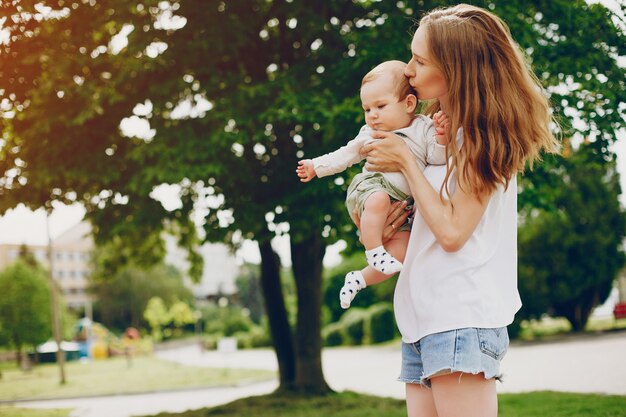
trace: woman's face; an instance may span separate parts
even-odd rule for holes
[[[426,30],[424,26],[420,26],[415,33],[411,45],[411,49],[412,57],[405,70],[405,74],[409,79],[410,83],[417,93],[418,99],[423,100],[438,99],[445,102],[448,94],[448,86],[443,74],[434,64],[430,56],[428,45],[428,40]]]

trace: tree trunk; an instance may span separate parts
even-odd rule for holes
[[[296,371],[293,338],[286,311],[280,279],[280,259],[271,246],[270,240],[266,239],[259,242],[261,258],[261,284],[273,345],[278,360],[280,385],[278,391],[289,391],[294,389]]]
[[[562,315],[571,323],[573,332],[583,332],[591,314],[595,306],[599,304],[599,291],[596,287],[585,291],[584,296],[577,297],[578,299],[569,303],[558,305],[556,311],[557,313]]]
[[[331,391],[324,378],[321,359],[321,316],[323,259],[326,246],[322,238],[320,230],[313,228],[305,238],[296,241],[292,232],[291,249],[292,265],[297,288],[298,308],[298,315],[296,335],[296,391],[311,393],[325,393]]]

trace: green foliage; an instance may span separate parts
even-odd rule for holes
[[[206,306],[201,309],[205,333],[212,334],[218,334],[221,336],[232,336],[236,333],[241,332],[248,332],[255,325],[242,308],[237,306],[228,306],[222,307],[215,305]]]
[[[295,240],[316,225],[329,226],[325,234],[331,242],[342,236],[354,243],[354,230],[342,206],[349,173],[341,174],[339,182],[320,180],[304,186],[291,174],[298,158],[330,151],[354,136],[362,119],[358,101],[360,76],[384,59],[408,59],[409,29],[421,12],[453,2],[328,2],[313,10],[307,2],[238,1],[224,6],[208,5],[202,0],[175,1],[165,4],[150,0],[139,5],[133,0],[117,0],[105,2],[79,2],[63,15],[35,20],[29,17],[37,13],[33,3],[5,4],[0,12],[11,40],[2,46],[0,69],[0,98],[6,100],[4,119],[0,171],[11,173],[0,182],[1,212],[22,201],[32,207],[49,206],[52,200],[84,203],[100,242],[116,236],[139,245],[165,228],[174,229],[184,247],[192,249],[198,238],[188,217],[200,195],[224,196],[218,207],[210,207],[205,226],[207,238],[237,244],[237,236],[256,239],[274,223],[289,222]],[[583,1],[540,1],[516,0],[504,2],[477,1],[473,3],[491,9],[506,20],[544,85],[564,88],[551,90],[553,106],[561,118],[564,136],[597,137],[606,155],[624,121],[625,70],[617,64],[616,56],[626,56],[624,35],[604,6]],[[161,183],[181,184],[181,207],[168,212],[149,195]],[[122,119],[133,115],[155,130],[154,140],[124,136],[118,125]],[[542,204],[542,184],[540,175],[530,177],[523,203]],[[181,101],[195,104],[208,99],[213,108],[179,117],[172,111]],[[117,52],[109,42],[126,24],[133,27],[126,46]],[[185,23],[171,29],[158,23],[162,13],[170,13]],[[157,40],[168,45],[161,54],[146,53],[146,47]],[[234,222],[220,222],[218,211],[230,209]],[[61,1],[45,2],[53,12],[65,8]],[[582,127],[571,122],[577,117],[588,123]],[[265,220],[266,212],[275,214],[271,222]],[[282,231],[270,227],[273,235]]]
[[[0,214],[20,202],[32,207],[50,206],[53,200],[84,204],[100,243],[119,237],[128,247],[142,249],[131,253],[132,257],[158,255],[158,246],[145,245],[146,239],[156,239],[165,228],[174,231],[183,246],[192,252],[192,276],[198,276],[198,257],[192,251],[199,239],[189,214],[195,209],[207,209],[204,223],[205,239],[239,245],[242,239],[265,240],[288,232],[293,243],[321,233],[329,244],[342,237],[354,248],[355,232],[342,204],[352,169],[332,179],[300,184],[293,172],[297,160],[333,150],[354,136],[363,120],[357,97],[361,76],[384,59],[409,59],[409,29],[422,11],[453,3],[446,1],[327,1],[314,5],[306,1],[270,2],[263,0],[239,0],[216,3],[203,0],[75,2],[70,9],[62,0],[44,1],[52,11],[51,17],[33,19],[38,14],[35,2],[2,2],[0,17],[11,41],[0,45],[0,98],[4,114],[0,150]],[[513,35],[530,57],[537,75],[550,90],[555,111],[561,118],[564,137],[595,139],[603,155],[610,156],[609,146],[624,123],[626,95],[626,70],[618,65],[616,57],[626,55],[626,38],[604,6],[580,0],[513,0],[504,2],[478,1],[472,3],[490,8],[509,23]],[[547,163],[523,179],[522,207],[548,207],[553,204],[549,171],[555,167]],[[180,185],[181,207],[168,211],[150,195],[162,183]],[[125,137],[119,123],[132,115],[155,131],[153,138]],[[127,45],[117,52],[109,41],[126,26],[132,28]],[[200,105],[190,115],[175,115],[178,104]],[[166,13],[177,17],[178,27],[163,26],[161,17]],[[148,46],[158,41],[168,46],[162,53],[153,53]],[[358,303],[367,303],[366,292]]]
[[[170,307],[169,314],[171,321],[175,328],[181,328],[188,324],[192,324],[196,322],[194,312],[188,304],[182,301],[176,300]]]
[[[344,284],[345,276],[349,271],[360,270],[366,265],[365,257],[363,252],[358,252],[350,256],[343,258],[341,264],[325,272],[323,295],[323,310],[329,311],[329,319],[328,323],[337,321],[347,312],[340,307],[339,294],[340,290]],[[371,286],[360,292],[354,300],[352,306],[364,308],[377,302],[376,295],[372,289],[377,286]]]
[[[71,413],[71,409],[37,409],[21,408],[10,406],[0,406],[0,417],[69,417]]]
[[[359,243],[357,252],[349,252],[349,255],[343,257],[341,264],[325,272],[323,295],[323,311],[327,316],[327,320],[322,323],[326,324],[338,321],[347,311],[342,309],[339,302],[339,292],[344,283],[345,276],[348,272],[361,269],[366,266],[366,262],[363,248]],[[392,302],[397,276],[396,276],[377,284],[368,287],[357,295],[351,305],[357,307],[366,308],[380,302]]]
[[[211,368],[199,368],[195,366],[187,366],[171,361],[159,359],[151,355],[135,355],[132,360],[132,366],[128,367],[128,359],[123,356],[88,362],[72,361],[66,364],[67,373],[72,382],[62,385],[58,383],[59,370],[57,364],[41,364],[32,372],[25,373],[17,367],[3,371],[0,394],[0,406],[26,399],[36,400],[77,398],[124,395],[179,390],[195,390],[201,387],[214,387],[235,386],[240,384],[272,380],[275,376],[275,372],[258,370]],[[14,417],[13,413],[2,417]]]
[[[258,325],[254,325],[245,332],[237,332],[232,335],[237,339],[237,344],[238,348],[243,349],[247,349],[261,347],[267,347],[271,345],[271,341],[268,329]]]
[[[404,400],[384,398],[344,391],[344,392],[323,396],[273,394],[242,399],[217,407],[178,413],[162,413],[159,417],[231,417],[253,415],[257,417],[272,417],[278,415],[282,417],[314,417],[322,415],[331,415],[335,417],[403,417],[407,415],[406,404]],[[613,395],[564,393],[556,392],[533,392],[518,394],[498,394],[499,416],[504,417],[626,417],[626,397]]]
[[[0,272],[0,328],[0,340],[7,342],[13,347],[20,351],[24,345],[36,345],[46,341],[51,335],[51,320],[50,293],[48,281],[44,271],[19,260]]]
[[[519,286],[524,305],[517,319],[538,318],[546,312],[567,318],[575,331],[582,331],[593,308],[603,302],[609,294],[614,280],[625,261],[622,245],[626,232],[626,215],[618,200],[620,192],[619,177],[614,162],[605,162],[594,144],[582,144],[580,149],[561,161],[558,177],[558,186],[553,191],[556,210],[533,210],[524,220],[519,232]]]
[[[248,310],[237,305],[217,306],[219,305],[205,306],[201,309],[205,335],[204,344],[207,349],[216,349],[219,339],[226,337],[233,337],[237,339],[237,344],[239,348],[250,348],[271,346],[271,340],[267,320],[262,319],[258,325],[252,321]]]
[[[241,273],[235,280],[239,300],[240,304],[249,310],[251,320],[258,324],[265,313],[263,302],[262,292],[260,284],[260,266],[247,263],[240,268]]]
[[[184,326],[195,323],[196,319],[194,312],[189,305],[185,302],[177,300],[173,301],[168,309],[165,302],[159,297],[153,297],[149,300],[142,317],[147,321],[152,330],[152,336],[155,341],[161,341],[165,335],[168,337],[173,335],[177,337],[181,336]],[[164,329],[168,325],[174,329],[168,328]]]
[[[365,323],[367,319],[367,315],[366,310],[356,307],[351,307],[346,314],[342,317],[341,322],[345,329],[346,343],[349,345],[359,345],[363,343],[365,335]]]
[[[326,346],[351,345],[371,344],[391,340],[398,334],[397,328],[391,304],[385,302],[381,302],[373,305],[367,309],[355,307],[351,307],[341,318],[338,322],[331,323],[324,327],[322,331],[322,336]]]
[[[148,302],[145,310],[143,316],[152,329],[152,336],[155,341],[159,341],[162,340],[162,328],[168,324],[169,324],[172,319],[162,299],[158,297],[152,297]]]
[[[388,303],[379,303],[372,306],[368,309],[369,319],[366,323],[367,327],[367,333],[369,337],[369,343],[378,343],[390,340],[392,340],[398,333],[392,306]]]
[[[338,346],[344,344],[344,327],[342,323],[338,322],[334,323],[330,323],[322,329],[322,336],[325,346]]]
[[[90,285],[90,291],[94,294],[97,301],[94,306],[94,317],[108,327],[123,330],[129,326],[139,328],[144,327],[147,323],[144,319],[144,312],[151,298],[158,297],[167,305],[171,305],[176,300],[180,300],[189,304],[193,302],[193,297],[189,289],[184,284],[180,273],[174,267],[163,265],[158,265],[149,269],[143,269],[136,266],[130,266],[118,272],[112,276],[104,277],[97,275]]]

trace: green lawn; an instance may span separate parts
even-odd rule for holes
[[[0,417],[68,417],[71,411],[72,410],[37,409],[20,408],[5,406],[0,406]]]
[[[406,417],[405,401],[358,394],[351,391],[319,397],[307,397],[295,395],[284,395],[276,394],[246,398],[221,406],[173,414],[161,412],[158,417],[237,417],[243,416],[266,417],[317,417],[326,415],[336,417]],[[590,394],[581,394],[550,392],[535,392],[520,394],[499,394],[499,417],[626,417],[626,396],[610,396]],[[39,410],[0,406],[0,417],[68,417],[71,410]]]
[[[63,386],[59,385],[58,367],[54,365],[37,365],[32,371],[25,373],[15,368],[2,370],[3,377],[0,381],[0,400],[55,398],[109,394],[123,394],[183,388],[230,385],[244,382],[266,380],[276,377],[275,372],[251,370],[201,368],[186,366],[150,357],[136,357],[129,368],[124,358],[115,358],[87,363],[69,362],[66,367],[67,383]]]
[[[320,397],[312,397],[277,395],[277,394],[247,398],[217,407],[175,414],[163,413],[157,415],[161,417],[238,417],[243,416],[266,417],[317,417],[322,416],[345,417],[406,417],[405,402],[400,400],[363,395],[350,392],[344,392]],[[521,394],[503,394],[499,396],[500,412],[498,417],[626,417],[626,397],[548,392],[537,392]]]

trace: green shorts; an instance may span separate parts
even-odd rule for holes
[[[346,206],[350,216],[354,222],[354,215],[355,211],[361,216],[363,212],[365,203],[371,194],[375,192],[382,191],[388,194],[392,201],[402,201],[408,199],[412,200],[409,195],[400,190],[389,182],[381,173],[361,173],[355,176],[348,189],[346,199]],[[398,230],[403,231],[410,231],[411,225],[407,220]]]

